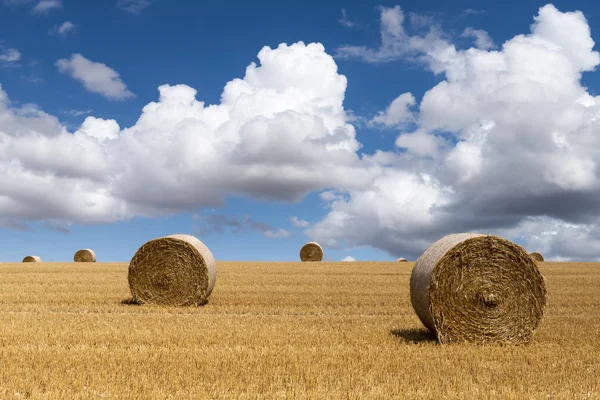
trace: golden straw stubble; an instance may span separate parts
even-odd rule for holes
[[[152,240],[146,243],[136,252],[129,265],[128,280],[134,302],[162,305],[177,306],[200,305],[205,304],[214,287],[216,279],[216,264],[213,254],[199,239],[190,235],[177,234]]]
[[[96,262],[96,255],[94,251],[90,249],[82,249],[77,251],[74,255],[74,262]]]
[[[310,261],[314,261],[318,262],[322,261],[324,253],[322,247],[318,243],[314,242],[308,242],[301,248],[300,253],[300,258],[302,262]]]
[[[493,236],[467,233],[449,235],[435,242],[417,261],[411,275],[410,286],[411,302],[417,314],[425,326],[433,332],[441,343],[462,342],[484,343],[488,342],[523,343],[529,342],[542,317],[546,301],[546,291],[544,279],[531,256],[521,247],[507,240]]]

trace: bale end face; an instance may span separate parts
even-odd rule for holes
[[[308,242],[301,248],[300,253],[300,258],[302,262],[318,262],[322,261],[324,253],[322,247],[318,243],[314,242]]]
[[[485,343],[489,342],[524,343],[529,342],[542,317],[546,301],[546,290],[544,280],[535,262],[524,249],[510,241],[496,237],[477,234],[453,234],[438,240],[418,259],[411,276],[410,287],[412,305],[423,324],[433,332],[441,343],[468,342]]]
[[[529,254],[535,261],[540,262],[544,262],[544,258],[542,254],[538,252],[533,252]]]
[[[207,303],[207,299],[213,290],[216,279],[216,265],[213,254],[200,240],[190,235],[173,235],[148,241],[138,250],[130,262],[128,274],[128,281],[134,302],[171,306],[203,305]]]
[[[74,262],[96,262],[96,255],[94,251],[90,249],[81,249],[76,252],[74,256]]]
[[[27,256],[21,261],[24,262],[41,262],[41,258],[38,256]]]

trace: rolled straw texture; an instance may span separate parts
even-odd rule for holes
[[[41,258],[38,256],[27,256],[21,261],[24,262],[41,262]]]
[[[96,255],[94,251],[90,249],[81,249],[76,252],[74,256],[74,261],[77,262],[96,262]]]
[[[398,258],[397,262],[408,262],[408,260],[404,258]]]
[[[537,252],[533,252],[529,254],[533,259],[539,262],[544,262],[544,258],[543,255]]]
[[[314,242],[308,242],[301,248],[300,253],[300,258],[302,262],[311,261],[318,261],[316,262],[322,261],[324,253],[322,247],[318,243]]]
[[[214,257],[210,250],[198,239],[194,236],[182,234],[177,234],[152,240],[144,244],[136,253],[132,259],[129,266],[128,280],[133,300],[142,303],[173,306],[200,305],[205,304],[214,287],[216,280],[216,265]]]
[[[417,261],[411,275],[410,290],[412,305],[423,324],[436,335],[440,343],[462,342],[466,341],[482,343],[489,342],[522,343],[529,342],[542,317],[546,301],[546,291],[544,279],[535,262],[523,248],[507,240],[493,236],[469,233],[447,235],[431,245]]]

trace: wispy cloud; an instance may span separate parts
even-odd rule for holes
[[[236,234],[248,230],[252,230],[260,232],[267,238],[276,239],[288,238],[292,234],[284,229],[278,229],[268,224],[254,220],[248,216],[244,216],[240,218],[233,216],[229,216],[222,214],[213,214],[211,215],[197,215],[193,218],[200,224],[196,228],[196,232],[201,235],[205,235],[213,233],[224,233],[228,231]]]
[[[349,19],[347,16],[346,8],[341,10],[342,16],[338,21],[339,23],[348,28],[358,27],[358,23]]]
[[[357,260],[353,257],[351,256],[347,256],[345,257],[340,261],[345,262],[353,262]]]
[[[94,111],[92,109],[86,110],[78,110],[72,109],[74,110],[70,110],[63,112],[68,115],[75,116],[75,117],[89,114]]]
[[[0,42],[0,64],[3,63],[13,63],[18,62],[21,58],[21,54],[18,50],[11,48],[4,48]]]
[[[38,2],[38,3],[32,10],[34,14],[44,14],[54,9],[58,9],[63,7],[63,4],[61,0],[42,0]]]
[[[49,221],[48,221],[43,224],[43,228],[66,234],[71,234],[71,230],[65,225],[61,223]]]
[[[76,25],[70,21],[67,21],[60,25],[55,25],[50,31],[51,34],[58,34],[59,36],[66,37],[69,33],[74,32],[77,27],[77,25]]]
[[[309,226],[309,222],[305,220],[299,218],[295,216],[292,216],[290,219],[291,224],[295,227],[298,228],[305,228]]]
[[[70,59],[61,59],[56,62],[56,66],[61,73],[68,74],[73,78],[81,82],[87,90],[94,93],[98,93],[111,100],[124,100],[135,96],[132,92],[128,90],[124,82],[122,81],[118,72],[102,63],[92,61],[79,54],[73,54]]]
[[[140,13],[145,9],[151,5],[154,0],[118,0],[117,7],[122,10],[136,15]]]
[[[487,32],[483,30],[474,29],[468,26],[461,35],[461,37],[474,38],[476,47],[480,49],[486,50],[496,47],[493,41]]]
[[[485,10],[477,10],[472,8],[468,8],[464,10],[460,13],[464,16],[473,15],[479,15],[485,13]]]

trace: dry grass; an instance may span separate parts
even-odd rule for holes
[[[129,295],[126,264],[0,264],[0,398],[122,398],[184,398],[269,399],[290,398],[349,399],[430,398],[575,399],[600,398],[600,264],[541,263],[540,268],[547,280],[548,302],[542,322],[529,346],[437,345],[426,332],[410,305],[409,280],[413,263],[219,263],[218,282],[205,307],[167,308],[121,304]]]

